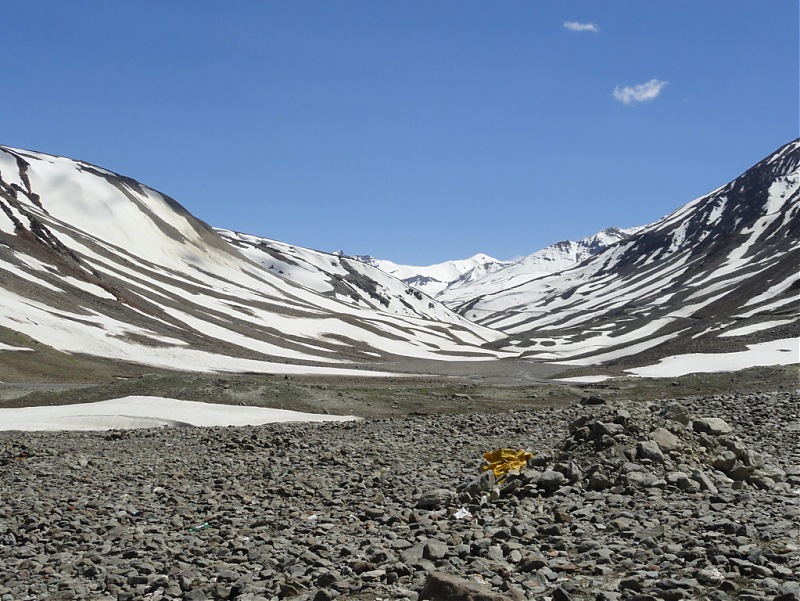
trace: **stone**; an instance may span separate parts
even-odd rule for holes
[[[717,488],[709,476],[702,471],[698,469],[692,471],[691,478],[698,483],[700,490],[707,491],[713,494],[717,494],[718,490]]]
[[[694,431],[711,435],[712,436],[721,436],[732,433],[733,429],[726,421],[720,418],[709,417],[705,417],[694,420],[693,425]]]
[[[493,470],[489,469],[490,470],[485,470],[478,476],[470,481],[465,488],[464,491],[465,492],[473,497],[478,497],[482,494],[490,492],[494,486],[496,481],[496,478]]]
[[[640,459],[646,459],[658,463],[664,463],[664,456],[658,444],[655,441],[649,440],[647,441],[642,441],[637,444],[637,457]]]
[[[562,486],[567,482],[567,478],[560,472],[548,469],[542,475],[538,483],[538,487],[549,493],[553,492]]]
[[[564,587],[560,586],[552,591],[552,601],[572,601],[573,598],[567,590]]]
[[[602,491],[611,487],[613,483],[607,475],[601,472],[594,472],[589,478],[588,482],[588,486],[589,490],[596,491]]]
[[[430,573],[442,571],[478,586],[482,594],[542,598],[658,601],[760,599],[796,594],[798,495],[800,488],[800,451],[797,440],[800,392],[788,391],[699,396],[676,401],[688,414],[716,417],[736,426],[739,436],[697,432],[663,416],[669,401],[631,402],[615,399],[596,407],[575,403],[505,412],[403,416],[336,424],[268,424],[256,427],[151,429],[108,432],[0,432],[0,540],[4,569],[0,571],[0,601],[54,598],[113,600],[206,598],[263,601],[347,598],[416,599]],[[483,450],[504,447],[536,449],[541,463],[510,474],[505,481],[523,484],[498,498],[466,497],[462,489],[479,476],[476,468]],[[662,450],[663,464],[638,455],[637,442],[651,440],[660,426],[681,440],[681,450]],[[424,492],[443,490],[439,506],[415,508]],[[618,433],[591,440],[591,424],[612,424]],[[79,473],[71,469],[82,455],[92,459]],[[743,480],[735,481],[726,473],[741,466]],[[555,483],[541,486],[546,468]],[[573,433],[566,432],[566,424],[582,424]],[[268,390],[270,377],[256,378]]]
[[[675,486],[683,491],[692,492],[699,490],[699,484],[690,478],[689,475],[683,472],[671,472],[666,477],[666,483]]]
[[[417,499],[416,507],[420,509],[434,509],[453,503],[455,495],[454,492],[448,489],[439,488],[426,491]]]
[[[752,485],[762,490],[771,490],[775,488],[776,484],[772,478],[765,474],[757,473],[753,473],[749,478],[748,482]]]
[[[764,467],[765,463],[764,457],[761,453],[748,449],[741,455],[741,460],[745,466],[754,468],[758,469]]]
[[[401,561],[406,564],[413,564],[422,559],[424,551],[424,544],[417,544],[405,549],[401,552],[400,557]]]
[[[625,428],[622,424],[612,423],[614,422],[608,423],[600,421],[597,421],[592,424],[591,428],[592,438],[599,438],[603,436],[607,436],[611,437],[625,433]]]
[[[471,581],[441,572],[434,572],[428,575],[423,588],[418,597],[419,601],[516,601],[515,597],[496,593]]]
[[[423,547],[422,558],[430,560],[437,560],[442,559],[447,556],[448,550],[447,544],[441,541],[431,539],[426,542]]]
[[[684,446],[680,439],[667,429],[663,428],[657,428],[649,434],[651,440],[655,442],[661,451],[666,453],[679,450]]]
[[[691,420],[691,415],[688,409],[680,403],[672,401],[666,404],[659,414],[666,419],[679,423],[685,426],[689,424]]]
[[[747,466],[742,462],[737,460],[733,466],[726,472],[728,476],[736,482],[742,482],[748,480],[755,469]]]
[[[717,455],[712,461],[712,466],[717,469],[727,474],[733,467],[737,461],[737,457],[735,453],[729,450]]]
[[[327,589],[319,589],[312,598],[312,601],[333,601],[336,597],[333,592]]]

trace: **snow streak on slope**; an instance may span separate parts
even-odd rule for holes
[[[511,334],[510,347],[527,350],[527,356],[543,359],[581,358],[577,362],[588,363],[619,357],[648,341],[676,348],[690,338],[694,344],[720,344],[717,334],[744,318],[757,322],[777,315],[791,322],[762,332],[775,338],[797,335],[800,276],[800,141],[791,142],[727,185],[684,206],[663,219],[569,270],[542,277],[522,276],[475,297],[462,301],[457,310],[469,318]]]
[[[374,274],[341,266],[342,281],[330,277],[330,291],[324,285],[334,266],[314,275],[312,266],[325,258],[304,253],[308,274],[296,270],[296,280],[249,259],[171,199],[131,179],[85,163],[39,153],[0,147],[0,332],[18,332],[55,349],[175,369],[277,371],[311,370],[313,365],[373,361],[395,356],[437,359],[494,358],[498,354],[482,349],[481,344],[501,338],[500,334],[468,322],[432,300],[418,297],[397,281],[374,288],[390,300],[368,302]],[[289,247],[283,248],[283,267],[293,261]]]
[[[256,236],[218,229],[218,233],[243,255],[283,278],[303,285],[325,296],[359,308],[365,307],[410,317],[430,319],[476,330],[477,326],[413,287],[373,266],[339,254],[331,254],[292,245]],[[483,335],[493,338],[497,336],[496,332],[486,331]]]

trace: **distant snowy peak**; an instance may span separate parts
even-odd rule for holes
[[[541,267],[540,271],[550,273],[566,269],[604,250],[610,246],[625,239],[644,228],[638,227],[624,229],[612,227],[603,230],[594,235],[576,242],[568,240],[555,243],[522,259],[519,263],[524,265]]]
[[[512,263],[507,261],[500,261],[485,254],[479,253],[467,259],[449,261],[428,266],[416,266],[402,265],[386,260],[379,259],[369,256],[356,256],[351,258],[376,267],[382,271],[397,278],[432,297],[436,297],[453,283],[468,274],[474,272],[475,277],[495,271]]]
[[[516,285],[521,281],[525,281],[566,270],[617,243],[640,231],[641,227],[624,229],[611,227],[579,241],[562,241],[552,244],[517,261],[507,263],[484,273],[476,269],[455,280],[436,297],[449,306],[459,306],[473,298],[507,289]]]
[[[467,259],[449,261],[428,266],[415,266],[403,265],[365,255],[350,258],[375,267],[432,297],[455,304],[467,297],[502,288],[515,276],[538,276],[564,270],[576,264],[637,232],[643,228],[623,229],[612,227],[577,242],[567,240],[556,243],[514,262],[495,259],[485,254],[479,253]]]

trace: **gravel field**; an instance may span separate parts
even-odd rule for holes
[[[788,600],[800,598],[800,392],[793,390],[759,394],[715,395],[645,403],[592,397],[567,405],[488,413],[414,415],[335,424],[303,424],[229,428],[170,428],[89,433],[0,433],[0,600],[39,599],[228,599],[239,600],[292,599],[323,601],[327,599],[648,599]],[[481,470],[483,452],[505,447],[536,452],[527,466],[498,483]]]

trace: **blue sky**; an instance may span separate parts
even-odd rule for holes
[[[608,226],[628,227],[648,223],[725,183],[798,134],[798,0],[586,0],[446,1],[382,0],[128,2],[39,0],[4,4],[0,143],[82,159],[135,178],[171,196],[207,223],[321,250],[372,255],[402,263],[424,265],[484,252],[503,260],[528,254],[561,239],[580,239]]]

